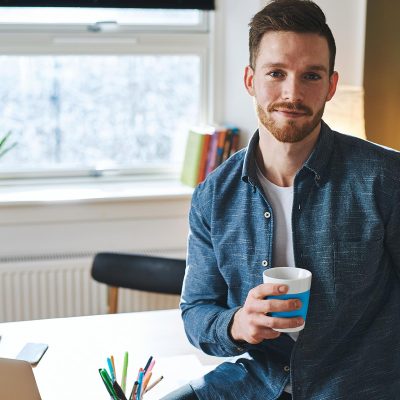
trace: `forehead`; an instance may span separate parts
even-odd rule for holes
[[[290,66],[323,65],[329,70],[329,50],[326,38],[317,34],[311,33],[281,32],[270,31],[264,34],[260,43],[256,61],[256,66],[260,66],[268,63],[275,64],[287,64]]]

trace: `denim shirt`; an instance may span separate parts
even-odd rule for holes
[[[256,176],[255,152],[259,139],[257,131],[247,147],[235,154],[211,174],[194,192],[190,214],[190,231],[188,241],[188,259],[181,301],[182,315],[187,336],[192,344],[208,354],[219,356],[235,356],[236,362],[225,362],[203,377],[190,383],[200,399],[272,400],[278,398],[290,378],[294,400],[389,400],[400,399],[400,153],[361,140],[335,132],[322,122],[319,138],[312,154],[295,176],[292,219],[295,266],[308,268],[313,275],[309,308],[305,328],[295,343],[286,333],[276,339],[264,341],[256,345],[234,343],[228,332],[233,315],[244,303],[250,289],[262,283],[262,271],[273,266],[274,214]]]

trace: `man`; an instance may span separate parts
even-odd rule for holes
[[[260,126],[247,147],[230,158],[194,191],[190,215],[190,227],[187,268],[181,302],[182,314],[187,335],[191,343],[208,354],[219,356],[236,356],[236,362],[225,362],[203,377],[170,398],[193,399],[226,399],[365,400],[372,399],[387,400],[400,399],[400,170],[400,153],[333,131],[321,120],[326,102],[334,96],[339,74],[334,71],[335,43],[322,11],[312,1],[290,0],[275,0],[255,15],[250,24],[250,64],[245,71],[244,81],[247,90],[254,99]],[[285,293],[287,287],[262,283],[262,271],[277,266],[307,268],[313,275],[310,301],[305,329],[298,334],[279,333],[275,329],[301,326],[305,322],[300,318],[278,318],[269,316],[269,312],[293,310],[301,306],[297,300],[265,300],[266,296]]]

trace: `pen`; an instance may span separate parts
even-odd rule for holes
[[[140,400],[140,399],[142,388],[144,373],[144,371],[140,371],[139,376],[138,382],[138,386],[136,396],[136,400]]]
[[[111,380],[114,381],[115,379],[114,372],[111,359],[109,358],[107,358],[107,361],[108,367],[110,371]]]
[[[148,370],[148,371],[145,375],[143,382],[143,387],[142,392],[143,394],[146,390],[146,388],[151,378],[152,374],[152,372]]]
[[[124,392],[121,387],[116,380],[113,383],[113,388],[115,392],[116,393],[119,400],[127,400],[126,396],[125,396]]]
[[[104,369],[99,369],[99,372],[102,379],[109,393],[113,400],[119,400],[113,388],[113,386],[109,376],[106,370]]]
[[[149,391],[160,382],[163,378],[163,376],[161,376],[150,385],[148,387],[145,391],[146,394]]]
[[[112,354],[111,356],[110,356],[113,369],[113,372],[114,380],[116,380],[116,375],[117,377],[116,371],[114,357]]]
[[[145,376],[151,371],[152,371],[153,368],[155,364],[155,359],[153,359],[150,364],[145,374]]]
[[[146,373],[148,368],[149,368],[151,362],[153,358],[151,355],[148,360],[144,369],[144,373]]]
[[[136,380],[133,385],[132,390],[130,395],[129,400],[134,400],[135,394],[136,396],[136,392],[138,385],[138,381]]]
[[[128,352],[125,352],[124,357],[123,369],[121,383],[121,387],[124,392],[126,391],[126,381],[127,377],[128,359]]]

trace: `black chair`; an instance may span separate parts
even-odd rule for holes
[[[96,255],[93,261],[91,272],[92,277],[97,281],[108,285],[108,313],[116,313],[118,306],[118,288],[125,288],[143,291],[166,294],[181,294],[182,285],[185,271],[186,261],[182,259],[176,259],[135,254],[128,254],[103,252]]]

